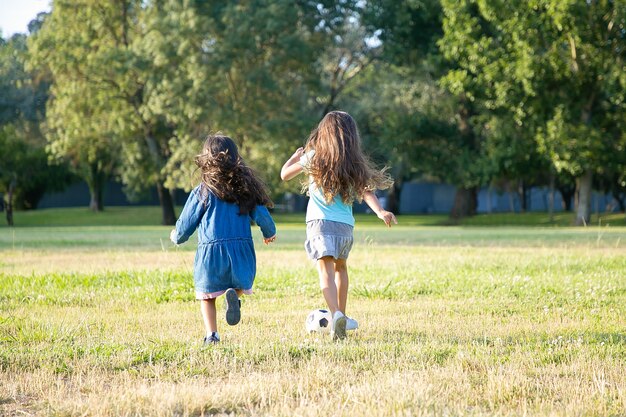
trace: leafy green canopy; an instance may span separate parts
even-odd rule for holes
[[[193,185],[191,163],[206,133],[220,131],[233,137],[241,147],[242,154],[262,171],[277,170],[288,149],[301,140],[317,120],[315,96],[321,89],[319,59],[334,33],[329,29],[342,24],[344,9],[325,8],[317,3],[282,1],[254,1],[233,3],[217,1],[112,1],[81,0],[55,2],[51,15],[30,44],[35,66],[49,70],[54,81],[48,121],[50,150],[54,155],[88,164],[99,163],[104,167],[115,166],[109,160],[117,160],[116,171],[131,194],[138,193],[155,183],[188,189]]]
[[[35,208],[46,190],[56,190],[65,186],[70,179],[66,168],[61,165],[49,165],[44,148],[45,142],[38,126],[45,116],[45,103],[48,95],[49,81],[45,78],[36,76],[26,68],[27,52],[25,35],[18,34],[7,40],[0,39],[0,115],[0,193],[3,193],[6,204],[14,204],[19,208]],[[12,201],[8,201],[10,193]]]
[[[545,0],[504,2],[500,1],[445,1],[444,36],[439,44],[447,59],[457,62],[458,68],[448,72],[444,82],[451,91],[464,94],[482,107],[483,112],[499,119],[521,134],[516,137],[535,138],[540,153],[545,154],[559,171],[563,170],[577,176],[588,170],[596,172],[617,162],[614,155],[624,155],[623,123],[626,118],[624,62],[626,8],[623,1],[567,1]]]

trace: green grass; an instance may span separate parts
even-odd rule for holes
[[[555,213],[551,218],[548,213],[538,212],[515,214],[508,213],[480,214],[463,220],[462,224],[468,226],[499,226],[503,225],[514,226],[562,226],[573,226],[574,213]],[[597,226],[601,227],[610,226],[626,226],[626,215],[623,213],[602,213],[598,214],[592,214],[590,222],[588,226]]]
[[[161,211],[160,207],[152,206],[143,206],[139,207],[129,206],[112,206],[106,208],[101,212],[94,212],[84,207],[72,208],[57,208],[23,211],[18,211],[14,213],[14,222],[16,227],[47,226],[126,226],[130,225],[139,226],[152,226],[161,224]],[[6,223],[3,223],[1,227],[6,227]]]
[[[16,212],[14,218],[16,227],[49,226],[155,226],[161,224],[161,211],[159,207],[149,206],[134,207],[124,206],[107,206],[103,212],[95,213],[85,208],[58,208]],[[473,226],[528,226],[549,227],[556,226],[563,227],[572,225],[574,215],[570,213],[556,213],[551,220],[548,213],[510,213],[482,214],[462,220],[460,223],[454,222],[446,215],[403,215],[398,217],[401,225],[412,226],[443,226],[450,225]],[[593,214],[589,226],[626,226],[626,215],[621,212],[611,214]],[[274,217],[282,224],[302,224],[304,220],[304,213],[286,214],[277,212]],[[359,214],[355,216],[359,224],[370,225],[376,225],[380,222],[375,215]],[[0,222],[0,228],[7,227],[5,222]],[[177,207],[176,212],[180,212],[181,208]]]
[[[349,263],[351,282],[347,313],[360,321],[360,328],[342,343],[333,343],[327,335],[306,335],[303,322],[310,310],[323,306],[314,265],[304,256],[302,216],[279,216],[277,244],[264,247],[255,229],[258,269],[254,295],[243,299],[243,322],[230,328],[220,316],[221,345],[201,350],[202,325],[192,285],[193,242],[176,248],[167,241],[168,227],[148,225],[69,226],[64,224],[0,229],[0,415],[131,416],[270,415],[274,416],[363,415],[468,415],[625,416],[626,403],[626,228],[613,226],[579,228],[547,226],[541,227],[442,226],[421,217],[402,217],[399,226],[387,229],[373,216],[359,217]]]
[[[546,247],[559,246],[564,247],[583,246],[617,248],[626,248],[626,229],[622,227],[584,228],[542,228],[504,227],[414,226],[400,225],[389,229],[376,225],[360,222],[355,226],[355,240],[357,244],[372,247],[383,245],[473,246],[478,247]],[[162,251],[172,247],[168,237],[171,227],[163,226],[126,226],[54,227],[40,227],[8,228],[0,230],[0,249],[26,250],[33,249],[63,250],[74,249],[101,249],[124,250]],[[300,224],[279,223],[277,229],[278,245],[273,247],[278,251],[286,249],[301,249],[305,236],[304,226]],[[182,245],[178,250],[187,251],[195,250],[193,243],[197,238],[191,237],[192,244]],[[255,236],[260,236],[260,231],[254,230]]]

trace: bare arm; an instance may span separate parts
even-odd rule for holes
[[[387,227],[391,227],[391,223],[398,224],[395,215],[391,212],[384,210],[375,194],[370,191],[368,191],[363,194],[363,198],[365,202],[381,220],[383,220]]]
[[[283,181],[287,181],[293,178],[303,171],[303,167],[299,163],[300,159],[303,155],[304,151],[302,147],[299,147],[295,152],[287,161],[283,166],[281,170],[281,178]]]
[[[266,207],[262,205],[258,205],[250,214],[251,219],[259,226],[262,232],[263,236],[263,241],[266,245],[276,240],[276,226],[269,212]]]

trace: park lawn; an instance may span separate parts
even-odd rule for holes
[[[488,227],[426,226],[417,220],[390,229],[359,218],[355,232],[355,246],[349,261],[351,280],[348,314],[359,320],[360,328],[345,341],[334,344],[327,335],[306,335],[303,323],[309,311],[323,306],[315,271],[302,250],[303,226],[290,218],[279,224],[277,245],[263,246],[255,230],[258,264],[254,295],[243,299],[243,322],[231,328],[220,318],[221,345],[201,349],[202,326],[192,287],[193,242],[176,247],[167,242],[167,226],[66,226],[1,228],[0,233],[0,415],[118,416],[122,415],[171,416],[229,415],[315,416],[322,415],[476,415],[624,416],[626,409],[626,227]]]
[[[56,208],[14,212],[14,219],[16,227],[48,226],[153,226],[161,224],[161,207],[149,206],[110,206],[101,212],[95,213],[83,207],[73,208]],[[481,214],[459,221],[452,221],[446,214],[414,215],[400,215],[401,224],[412,226],[444,226],[449,225],[480,226],[564,227],[573,225],[574,213],[555,213],[551,218],[548,213],[540,212],[531,212],[527,213],[503,213]],[[626,215],[622,213],[601,213],[592,215],[589,226],[626,226]],[[282,224],[303,224],[305,213],[273,213],[274,217]],[[356,214],[358,224],[376,224],[380,221],[373,214]],[[0,229],[6,227],[6,223],[3,218],[0,222]],[[177,207],[175,212],[179,213],[182,208]]]

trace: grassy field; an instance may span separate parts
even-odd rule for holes
[[[15,212],[15,224],[19,227],[44,226],[151,226],[160,224],[161,214],[159,207],[128,206],[124,207],[118,207],[112,206],[99,213],[94,213],[84,208],[68,208],[22,211]],[[465,219],[458,224],[464,226],[512,226],[535,227],[560,227],[571,226],[574,218],[572,213],[555,213],[551,218],[548,213],[536,212],[516,214],[509,213],[483,214]],[[402,216],[404,225],[423,226],[448,226],[451,222],[448,215],[420,215]],[[592,214],[589,226],[626,226],[626,215],[622,213],[601,214]],[[304,220],[304,213],[297,214],[277,214],[277,219],[283,224],[301,224]],[[359,223],[372,224],[377,224],[379,219],[370,215],[357,215]],[[5,221],[0,221],[0,229],[7,227]]]
[[[400,217],[400,225],[387,231],[371,216],[357,218],[355,247],[349,261],[351,280],[348,314],[358,319],[361,328],[337,344],[326,335],[307,335],[303,329],[307,312],[323,306],[313,265],[306,258],[301,245],[305,234],[301,216],[278,216],[278,243],[267,247],[260,244],[260,232],[254,231],[259,265],[254,295],[244,298],[242,323],[231,328],[220,318],[221,344],[204,350],[200,346],[203,330],[192,286],[193,242],[176,248],[167,241],[169,228],[145,224],[148,212],[132,224],[126,215],[109,211],[96,223],[74,211],[62,211],[16,217],[17,222],[29,220],[29,227],[0,228],[0,416],[46,415],[61,416],[134,416],[269,415],[273,416],[364,415],[372,416],[465,415],[626,416],[626,228],[602,223],[602,227],[441,226],[444,217]],[[502,222],[483,217],[482,224]]]

